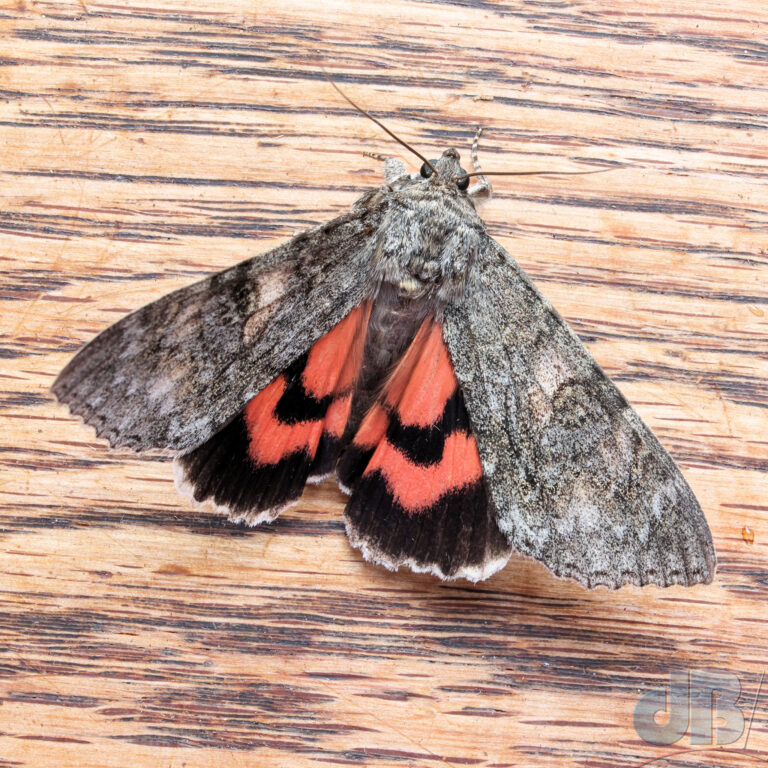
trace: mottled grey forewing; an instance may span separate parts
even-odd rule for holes
[[[673,460],[607,377],[568,326],[507,253],[490,238],[468,282],[465,301],[445,308],[444,335],[464,394],[490,494],[497,510],[499,526],[516,550],[541,561],[559,576],[573,578],[588,587],[654,583],[662,585],[710,582],[716,565],[711,535],[700,506]]]
[[[186,452],[201,444],[240,411],[241,407],[362,301],[367,288],[369,241],[378,224],[379,211],[359,208],[328,223],[299,235],[279,247],[148,304],[102,332],[67,365],[52,387],[55,395],[114,445],[138,449],[160,448]]]

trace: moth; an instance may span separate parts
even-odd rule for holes
[[[346,214],[299,234],[278,247],[152,302],[106,329],[78,353],[54,382],[53,393],[115,447],[174,452],[177,488],[192,501],[249,526],[271,521],[300,498],[305,485],[335,474],[348,499],[343,516],[350,541],[369,560],[395,570],[402,565],[446,579],[483,580],[501,568],[514,552],[539,560],[557,576],[573,579],[587,587],[710,583],[716,566],[713,541],[702,510],[676,464],[555,310],[486,230],[474,202],[491,188],[472,151],[475,173],[466,173],[454,148],[429,161],[361,108],[357,108],[424,161],[418,173],[409,174],[403,161],[389,157],[384,163],[385,183],[364,193]]]

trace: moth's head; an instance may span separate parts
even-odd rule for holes
[[[453,186],[463,193],[468,189],[470,180],[466,171],[460,166],[460,156],[457,150],[451,148],[446,150],[440,158],[422,164],[420,171],[421,176],[443,186]],[[432,167],[437,171],[436,177]]]

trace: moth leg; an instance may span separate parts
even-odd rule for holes
[[[384,163],[384,175],[386,183],[390,185],[406,179],[410,176],[405,165],[400,159],[366,151],[362,154]]]
[[[492,193],[492,186],[490,181],[485,175],[479,175],[477,183],[470,187],[466,194],[471,197],[485,197],[490,198]],[[483,128],[478,126],[471,148],[471,156],[474,173],[482,174],[482,170],[478,158],[478,147],[480,135],[482,134]]]
[[[409,178],[409,174],[405,165],[400,159],[390,157],[385,159],[384,160],[384,174],[386,182],[391,185]]]

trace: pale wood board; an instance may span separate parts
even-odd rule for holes
[[[640,694],[665,685],[670,669],[728,671],[739,676],[747,719],[766,663],[768,578],[768,5],[758,1],[558,2],[293,2],[37,2],[18,0],[0,12],[1,311],[0,524],[0,766],[484,766],[633,766],[690,745],[688,735],[672,748],[647,745],[633,730],[633,712]],[[617,170],[591,176],[498,178],[494,198],[480,210],[489,227],[575,328],[683,468],[712,526],[720,565],[710,587],[588,592],[521,558],[476,587],[366,565],[346,541],[341,520],[344,498],[331,482],[313,489],[276,524],[252,532],[193,511],[175,495],[169,461],[110,451],[48,394],[53,377],[84,341],[128,312],[176,287],[272,247],[298,230],[344,211],[362,190],[380,182],[380,165],[362,152],[396,153],[415,168],[418,162],[345,104],[322,77],[321,64],[359,102],[431,157],[454,145],[467,157],[475,126],[485,126],[480,155],[487,169],[583,169],[613,163]],[[765,690],[748,737],[723,752],[689,753],[653,765],[759,765],[768,747]]]

